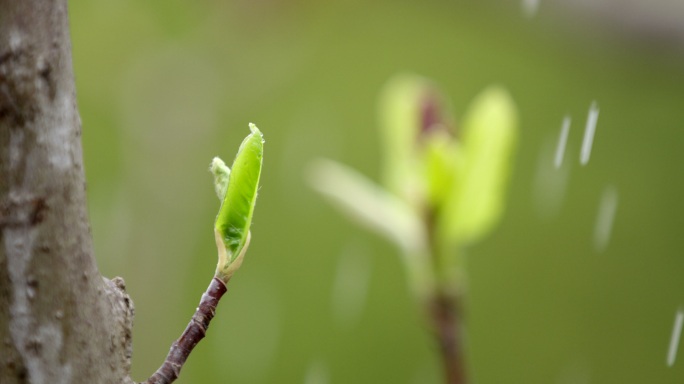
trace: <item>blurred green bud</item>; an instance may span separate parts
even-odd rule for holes
[[[226,282],[240,266],[250,241],[250,227],[255,204],[261,171],[263,154],[263,136],[256,126],[250,123],[251,132],[242,142],[232,166],[232,173],[219,158],[215,158],[212,163],[211,170],[214,176],[216,193],[223,200],[215,221],[214,232],[219,255],[216,276]]]
[[[451,125],[443,97],[436,86],[430,80],[416,75],[404,74],[395,77],[388,82],[381,93],[379,113],[381,137],[383,147],[383,169],[384,181],[389,190],[413,204],[421,205],[427,193],[423,172],[425,171],[422,158],[426,142],[434,142],[433,136],[437,135],[442,140],[448,136],[447,127]]]
[[[458,180],[457,176],[463,173],[464,163],[464,156],[459,143],[446,133],[431,134],[426,140],[424,146],[424,173],[427,191],[427,197],[429,206],[436,210],[440,210],[447,199],[451,198],[454,185]]]
[[[443,237],[460,244],[474,241],[484,235],[495,225],[502,213],[504,205],[505,190],[511,169],[511,159],[517,140],[517,110],[508,92],[499,87],[490,87],[476,97],[465,116],[462,127],[461,146],[463,153],[463,165],[460,169],[451,196],[446,200],[439,225]]]
[[[497,223],[503,211],[506,184],[509,177],[511,156],[517,139],[517,111],[507,91],[497,87],[488,88],[474,100],[457,132],[444,98],[433,83],[426,79],[415,75],[400,75],[388,82],[381,95],[379,112],[383,150],[383,173],[386,189],[382,188],[352,169],[330,161],[320,161],[311,168],[311,185],[340,209],[361,224],[387,238],[401,247],[405,255],[404,259],[411,285],[421,298],[438,284],[453,287],[463,282],[461,258],[454,248],[470,243],[482,237]]]
[[[476,98],[466,115],[457,134],[450,130],[454,125],[444,97],[430,80],[415,75],[400,75],[388,82],[381,95],[380,108],[381,141],[384,147],[383,175],[388,189],[416,209],[436,218],[437,230],[440,238],[447,243],[463,244],[474,241],[484,235],[498,220],[502,212],[506,183],[510,169],[509,161],[517,139],[517,115],[515,106],[506,91],[497,87],[489,88]]]

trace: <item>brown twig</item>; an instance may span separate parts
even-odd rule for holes
[[[436,208],[426,209],[425,218],[429,248],[435,273],[442,282],[435,290],[428,302],[426,310],[433,329],[434,336],[439,348],[443,364],[445,384],[467,384],[467,377],[463,346],[463,341],[461,336],[462,322],[461,301],[459,295],[445,293],[451,290],[444,284],[444,277],[440,275],[445,267],[444,260],[436,235]]]
[[[176,380],[180,373],[181,368],[196,345],[204,338],[210,322],[215,315],[216,307],[220,299],[227,290],[226,284],[218,278],[214,277],[206,291],[202,296],[199,306],[180,338],[174,342],[164,362],[161,366],[144,384],[169,384]]]
[[[431,303],[429,308],[436,340],[439,346],[442,358],[446,384],[467,384],[466,376],[464,355],[462,348],[463,344],[459,330],[461,326],[457,306],[453,299],[443,294],[437,294]]]

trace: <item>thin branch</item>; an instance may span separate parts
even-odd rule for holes
[[[227,290],[226,284],[218,278],[214,277],[206,291],[202,296],[200,303],[194,315],[179,339],[174,342],[164,362],[161,366],[144,384],[169,384],[175,381],[179,375],[183,365],[194,348],[205,336],[209,325],[214,316],[219,301]]]
[[[428,302],[426,310],[432,324],[434,335],[440,351],[446,384],[468,384],[461,331],[462,327],[461,295],[447,294],[444,277],[439,275],[445,273],[444,269],[447,268],[436,234],[436,213],[435,209],[428,209],[425,215],[426,230],[428,237],[429,248],[432,256],[432,261],[437,280],[441,282],[437,288],[432,292],[432,296]]]
[[[462,341],[460,333],[459,314],[456,305],[452,299],[442,294],[437,294],[433,300],[429,309],[433,325],[436,340],[439,346],[443,364],[446,384],[467,384],[467,378],[465,369],[464,354],[462,347]]]

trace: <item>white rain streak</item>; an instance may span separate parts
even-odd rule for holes
[[[522,5],[523,13],[524,13],[526,17],[531,18],[535,16],[538,12],[539,7],[540,3],[540,0],[522,0]]]
[[[357,323],[363,312],[366,300],[371,274],[371,268],[370,257],[363,247],[352,245],[340,255],[336,270],[336,275],[334,280],[331,300],[333,317],[336,323],[340,326],[347,329],[352,327]]]
[[[579,358],[578,359],[571,361],[563,367],[556,381],[557,384],[589,384],[591,381],[591,369],[585,358]]]
[[[557,145],[556,150],[554,161],[555,168],[558,169],[561,167],[566,149],[567,142],[571,121],[570,116],[565,116],[563,120],[560,134]]]
[[[328,384],[330,381],[329,375],[329,371],[327,367],[324,362],[318,360],[312,362],[309,366],[306,373],[304,380],[304,384]]]
[[[545,139],[538,156],[537,165],[533,181],[532,192],[533,203],[537,214],[542,218],[547,219],[556,215],[560,212],[566,193],[572,162],[564,162],[558,169],[554,165],[554,154],[555,138],[550,136]]]
[[[684,309],[680,309],[676,312],[675,319],[672,334],[668,351],[667,358],[667,363],[668,367],[672,367],[675,362],[680,338],[681,338],[682,325],[684,324]]]
[[[597,121],[599,114],[599,109],[595,100],[591,105],[588,113],[584,136],[582,144],[580,157],[580,161],[582,165],[586,165],[589,160],[593,143],[596,127]]]
[[[595,248],[601,253],[607,246],[611,236],[613,225],[618,203],[618,195],[617,191],[613,186],[609,186],[604,190],[599,207],[594,234]]]

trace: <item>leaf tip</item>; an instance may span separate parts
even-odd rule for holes
[[[261,140],[262,143],[264,143],[263,134],[258,128],[255,124],[250,122],[249,124],[249,128],[253,136],[254,135],[258,135]]]

